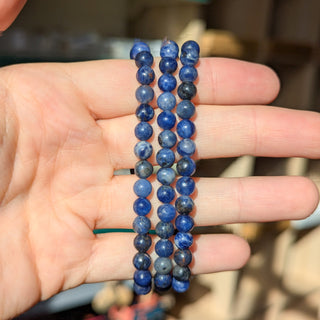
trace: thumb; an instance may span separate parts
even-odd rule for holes
[[[19,13],[23,7],[27,0],[0,0],[0,32],[6,30],[11,24]]]

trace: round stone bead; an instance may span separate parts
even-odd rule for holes
[[[178,265],[175,265],[173,269],[173,276],[176,280],[183,281],[188,281],[191,275],[190,269],[187,267],[182,267]]]
[[[156,160],[159,165],[164,168],[167,168],[172,166],[175,160],[175,155],[173,151],[171,149],[167,148],[163,148],[158,151],[156,155]]]
[[[155,260],[154,265],[154,267],[157,273],[160,274],[168,274],[171,272],[172,268],[172,263],[170,258],[164,257],[159,257]]]
[[[175,221],[175,225],[176,227],[179,232],[190,232],[192,229],[194,225],[194,222],[192,217],[188,215],[178,215]]]
[[[138,53],[141,52],[145,51],[150,52],[150,47],[145,43],[141,41],[136,41],[133,45],[130,51],[130,59],[135,59]]]
[[[147,253],[139,252],[137,253],[136,253],[133,259],[133,263],[136,269],[141,270],[148,270],[151,264],[151,258]]]
[[[149,232],[151,225],[150,219],[144,216],[138,216],[134,219],[133,224],[133,230],[137,233],[142,234],[146,234]]]
[[[160,205],[157,210],[157,214],[160,220],[164,222],[170,222],[175,218],[176,212],[175,208],[173,205],[169,204],[162,204],[164,205]]]
[[[186,52],[190,51],[194,51],[195,53],[199,55],[200,53],[200,48],[197,42],[193,40],[189,40],[187,41],[182,45],[181,50],[182,51],[186,51]]]
[[[146,65],[150,67],[152,66],[154,59],[152,54],[148,51],[141,51],[136,55],[135,60],[136,66],[139,68]]]
[[[138,82],[143,85],[149,85],[153,82],[155,78],[155,74],[152,68],[146,65],[145,65],[138,69],[136,76]]]
[[[172,278],[171,274],[162,274],[156,273],[154,277],[154,282],[156,289],[163,289],[161,290],[167,289],[171,287],[172,279]]]
[[[176,99],[174,95],[170,92],[164,92],[160,94],[157,100],[157,104],[159,108],[165,111],[170,111],[175,107],[176,103]]]
[[[188,119],[182,119],[177,125],[177,131],[178,135],[182,138],[191,138],[195,132],[195,126],[193,122]]]
[[[174,260],[176,264],[182,267],[186,267],[187,266],[191,263],[192,259],[192,254],[190,250],[189,249],[181,250],[179,249],[175,251],[174,256]]]
[[[162,239],[169,239],[174,233],[174,227],[172,223],[168,222],[168,223],[160,221],[160,222],[157,223],[155,230],[157,235]]]
[[[190,213],[193,210],[194,204],[193,200],[188,196],[183,196],[178,197],[175,202],[175,207],[178,212],[185,215]]]
[[[185,176],[187,177],[181,177],[177,180],[176,185],[176,190],[182,195],[188,196],[192,194],[194,192],[195,188],[195,183],[193,179],[189,177]]]
[[[170,91],[174,90],[177,84],[177,82],[175,78],[172,74],[168,73],[166,73],[161,76],[160,77],[158,81],[158,85],[161,90],[166,92],[170,92]]]
[[[153,172],[153,167],[150,162],[149,162],[146,160],[141,160],[137,162],[135,166],[135,173],[139,178],[144,179],[148,178]]]
[[[172,40],[166,40],[162,43],[160,51],[160,55],[162,58],[169,57],[175,59],[177,59],[179,52],[179,48],[177,44]]]
[[[147,286],[139,286],[138,284],[134,283],[134,288],[133,286],[134,292],[138,295],[144,295],[148,294],[151,290],[151,284]]]
[[[155,250],[158,256],[161,257],[169,257],[172,255],[174,248],[174,247],[171,241],[167,239],[161,239],[156,243],[155,248]]]
[[[169,185],[173,183],[175,179],[176,175],[175,171],[171,168],[160,168],[157,173],[157,179],[161,184],[165,185]]]
[[[187,65],[186,65],[182,67],[179,72],[179,77],[181,81],[186,82],[193,82],[197,79],[198,73],[195,67]]]
[[[145,198],[147,197],[151,194],[152,190],[152,186],[150,182],[148,180],[144,179],[138,179],[134,184],[133,189],[135,194],[139,197]]]
[[[182,176],[192,176],[194,173],[196,169],[196,165],[194,161],[194,160],[187,156],[183,156],[177,163],[177,167],[176,168],[178,173]]]
[[[175,116],[172,112],[168,111],[164,111],[160,113],[157,118],[157,122],[160,128],[164,129],[165,130],[169,130],[174,127],[176,121],[176,117]]]
[[[134,148],[134,152],[137,157],[142,160],[146,160],[147,159],[152,155],[153,149],[152,145],[149,142],[145,141],[141,141],[137,143]]]
[[[175,195],[175,190],[171,186],[163,185],[164,186],[160,186],[157,191],[157,196],[159,200],[160,201],[164,203],[169,203],[174,199]]]
[[[141,253],[144,253],[148,251],[152,243],[151,237],[147,234],[139,234],[135,237],[134,241],[134,245],[137,250]]]
[[[187,291],[190,285],[190,284],[189,280],[185,281],[180,281],[174,278],[172,280],[172,288],[178,293],[182,293]]]
[[[154,111],[152,107],[150,105],[146,104],[141,104],[136,110],[136,114],[137,118],[141,121],[145,121],[147,122],[154,118]]]
[[[174,239],[175,245],[176,245],[178,249],[184,250],[189,248],[193,243],[193,236],[189,233],[179,232],[175,235]]]
[[[194,41],[188,41],[182,45],[181,50],[180,60],[183,65],[188,65],[192,66],[196,65],[199,59],[199,55],[200,49],[198,44]]]
[[[163,148],[173,148],[177,141],[177,137],[176,136],[172,131],[168,130],[164,130],[158,135],[158,139],[159,145]]]
[[[148,85],[140,85],[136,90],[135,96],[138,101],[143,104],[146,104],[152,101],[154,97],[154,92],[152,88]]]
[[[140,197],[135,200],[133,205],[133,209],[136,214],[140,216],[144,216],[148,214],[150,212],[151,208],[151,204],[149,200],[145,198],[140,198]]]
[[[182,100],[177,106],[177,113],[180,118],[184,119],[188,119],[192,117],[194,115],[195,111],[195,107],[193,103],[191,101],[187,100]]]
[[[134,282],[139,285],[144,287],[150,285],[151,283],[152,276],[149,270],[136,270],[134,273]]]
[[[135,135],[139,140],[143,140],[143,141],[147,140],[151,137],[153,133],[153,129],[151,125],[147,122],[140,122],[136,125],[135,130]]]
[[[191,156],[195,153],[196,147],[194,141],[190,140],[192,139],[187,138],[180,141],[179,142],[177,146],[177,152],[182,156]]]
[[[195,97],[195,96],[197,92],[196,86],[192,83],[194,82],[182,82],[179,86],[177,92],[179,97],[184,100],[190,100]]]
[[[168,57],[166,57],[161,59],[159,64],[159,68],[162,73],[172,73],[176,71],[177,67],[177,63],[176,59]]]

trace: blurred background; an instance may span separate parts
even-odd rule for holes
[[[320,103],[320,0],[212,0],[194,1],[172,0],[76,0],[30,0],[14,24],[0,38],[0,65],[36,61],[78,61],[94,59],[127,58],[134,38],[145,39],[155,47],[159,47],[163,38],[167,37],[181,43],[192,38],[200,43],[203,56],[220,56],[248,60],[269,65],[278,73],[282,84],[281,94],[273,104],[285,107],[319,111]],[[151,312],[147,319],[180,319],[251,320],[303,320],[320,319],[320,223],[319,213],[305,221],[218,226],[196,229],[195,232],[232,232],[245,237],[252,247],[252,258],[242,270],[209,275],[202,275],[195,278],[190,290],[186,294],[175,295],[171,293],[159,297],[158,312]],[[18,319],[108,319],[107,311],[113,300],[116,305],[126,305],[131,300],[126,289],[130,284],[103,283],[83,286],[63,293],[38,305]],[[320,161],[297,158],[259,158],[244,156],[240,158],[203,160],[198,163],[197,176],[239,177],[253,175],[302,175],[310,177],[320,186]],[[120,290],[120,302],[114,301],[115,292]]]

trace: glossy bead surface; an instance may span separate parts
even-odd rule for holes
[[[145,43],[141,41],[136,41],[133,45],[130,51],[130,59],[135,59],[138,53],[141,52],[145,51],[150,52],[150,47]]]
[[[181,214],[187,214],[191,213],[194,207],[194,203],[190,196],[183,196],[178,197],[175,202],[175,207],[177,211]]]
[[[190,232],[192,229],[194,225],[194,222],[192,217],[188,215],[178,215],[176,218],[175,223],[176,229],[180,232]]]
[[[178,280],[181,281],[188,281],[191,275],[190,269],[187,267],[182,267],[178,265],[175,265],[173,269],[173,277]]]
[[[135,237],[134,241],[134,245],[137,250],[141,253],[144,253],[148,251],[152,243],[151,237],[147,234],[139,234]]]
[[[177,146],[177,152],[182,156],[191,156],[195,153],[196,147],[194,141],[188,138],[187,139],[183,139],[180,141],[179,142]]]
[[[133,189],[135,194],[139,197],[145,198],[147,197],[151,194],[152,190],[152,186],[150,182],[148,180],[144,179],[138,179],[134,184]]]
[[[171,259],[170,259],[166,257],[159,257],[155,260],[154,265],[154,267],[157,273],[160,274],[167,274],[171,272],[172,268],[172,264]]]
[[[199,59],[199,55],[200,49],[198,44],[194,41],[191,40],[184,43],[181,48],[180,60],[183,65],[188,65],[192,66],[196,65]]]
[[[190,51],[194,51],[195,53],[199,55],[200,53],[200,48],[197,42],[193,40],[189,40],[185,42],[184,42],[181,48],[181,51],[186,51],[186,52]]]
[[[170,92],[170,91],[174,90],[177,84],[177,82],[175,78],[172,74],[166,73],[165,72],[158,80],[158,85],[161,90],[166,92]]]
[[[149,142],[145,141],[141,141],[137,143],[134,148],[134,152],[136,156],[137,157],[142,160],[146,160],[147,159],[152,155],[153,149],[152,145]]]
[[[159,165],[163,168],[168,168],[172,166],[175,160],[175,155],[173,151],[171,149],[167,148],[163,148],[158,151],[156,155],[156,160]]]
[[[157,223],[155,231],[158,236],[163,239],[167,239],[171,237],[174,233],[174,227],[172,223],[168,222],[168,223],[160,221],[160,222]]]
[[[152,66],[154,59],[152,54],[148,51],[141,51],[136,55],[135,60],[136,66],[139,68],[146,65],[150,67]]]
[[[153,82],[155,78],[155,74],[152,68],[146,65],[145,65],[138,69],[136,76],[137,81],[141,84],[144,85],[149,85]]]
[[[174,247],[171,241],[167,239],[162,239],[158,240],[155,246],[155,250],[158,256],[161,257],[169,257],[172,255],[174,248]]]
[[[178,57],[179,52],[179,48],[177,44],[172,40],[164,40],[162,44],[160,50],[160,55],[162,58],[167,57],[169,57],[175,59]]]
[[[174,278],[172,280],[172,288],[178,293],[182,293],[188,290],[188,289],[190,285],[189,279],[188,281],[180,281]]]
[[[176,175],[175,171],[171,168],[160,168],[157,173],[157,179],[161,184],[165,185],[169,185],[173,183],[175,179]]]
[[[151,225],[150,219],[144,216],[138,216],[134,219],[133,224],[133,230],[137,233],[142,234],[146,234],[149,232]]]
[[[159,134],[158,139],[159,145],[163,148],[170,148],[174,147],[177,141],[177,137],[176,136],[172,131],[168,130],[164,130]]]
[[[136,270],[134,273],[134,282],[140,286],[148,286],[151,284],[151,280],[152,278],[151,274],[149,270]]]
[[[176,71],[177,67],[177,63],[176,59],[168,57],[166,57],[161,59],[159,64],[159,68],[162,73],[172,73]]]
[[[160,201],[164,203],[169,203],[174,199],[175,195],[175,190],[171,186],[163,185],[164,186],[160,186],[157,191],[157,196],[159,200]]]
[[[160,94],[157,100],[157,104],[159,108],[165,111],[170,111],[175,107],[176,103],[176,99],[174,95],[170,92],[164,92]]]
[[[176,264],[182,267],[185,267],[189,265],[192,261],[192,254],[190,250],[189,249],[181,250],[179,249],[175,251],[174,256],[174,260]]]
[[[148,294],[151,290],[151,285],[145,286],[140,286],[137,284],[135,282],[133,288],[135,293],[138,295],[144,295]]]
[[[135,200],[133,205],[133,209],[136,214],[140,216],[144,216],[148,214],[150,212],[151,208],[151,204],[149,200],[145,198],[140,198],[140,197]]]
[[[136,253],[133,259],[133,263],[136,269],[141,270],[148,270],[151,264],[151,257],[146,253],[145,253],[140,252]]]
[[[174,219],[176,214],[176,210],[174,206],[170,204],[162,204],[164,205],[160,205],[157,210],[157,214],[160,220],[164,222],[170,222]]]
[[[195,132],[195,126],[193,122],[188,119],[182,119],[177,125],[177,131],[178,135],[182,138],[191,138]]]
[[[175,235],[174,240],[176,247],[182,250],[188,249],[193,243],[193,236],[189,233],[179,232]]]
[[[179,72],[179,77],[181,81],[188,82],[193,82],[197,79],[198,73],[196,68],[192,66],[186,65],[182,67]]]
[[[177,180],[176,185],[176,190],[182,195],[188,196],[192,194],[194,192],[195,188],[195,183],[193,179],[189,177],[181,177]]]
[[[143,140],[143,141],[147,140],[151,137],[153,133],[153,129],[151,125],[147,122],[140,122],[136,125],[135,130],[135,135],[139,140]]]
[[[153,119],[154,115],[154,111],[152,107],[150,105],[146,104],[141,104],[136,110],[136,116],[140,121],[144,121],[147,122]]]
[[[179,117],[183,119],[188,119],[192,117],[194,115],[195,111],[195,107],[193,103],[191,101],[187,100],[182,100],[177,106],[177,110],[176,110]]]
[[[156,273],[154,277],[154,281],[155,287],[161,289],[165,289],[170,288],[172,282],[172,278],[171,274],[160,274]]]
[[[182,176],[192,176],[194,173],[196,169],[196,165],[194,161],[194,160],[187,156],[183,156],[177,163],[177,172]]]
[[[152,88],[148,85],[140,85],[136,90],[136,91],[135,95],[137,100],[142,104],[147,104],[153,100],[154,96],[154,92]]]
[[[192,83],[194,82],[182,82],[179,86],[177,92],[179,97],[184,100],[190,100],[195,97],[195,96],[197,92],[196,86]]]
[[[172,112],[168,111],[162,111],[157,118],[157,122],[160,128],[167,130],[172,129],[174,126],[176,121],[176,117],[175,116]]]
[[[135,173],[139,178],[144,179],[148,178],[153,172],[153,167],[149,161],[145,160],[141,160],[137,162],[135,166]]]

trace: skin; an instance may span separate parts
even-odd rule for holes
[[[138,84],[135,78],[136,67],[133,61],[115,60],[62,64],[26,64],[0,68],[0,106],[2,116],[0,120],[1,153],[0,220],[0,319],[8,319],[26,310],[39,301],[50,297],[60,291],[88,282],[131,278],[134,271],[131,260],[136,250],[132,245],[134,234],[121,234],[93,235],[94,228],[130,228],[132,220],[132,204],[135,197],[132,191],[136,176],[113,176],[114,170],[133,167],[137,160],[132,151],[136,141],[133,132],[137,121],[134,114],[137,103],[133,94]],[[320,156],[320,117],[317,113],[266,106],[278,95],[279,81],[274,72],[265,66],[228,59],[201,59],[199,65],[196,126],[197,159],[246,155],[285,157],[294,156],[316,158]],[[248,178],[218,179],[201,178],[197,180],[196,213],[194,218],[197,225],[206,225],[305,218],[313,212],[319,201],[318,191],[313,182],[303,177],[252,177]],[[242,267],[249,258],[250,248],[244,240],[234,235],[198,235],[194,248],[194,262],[191,269],[194,274],[232,270]],[[7,17],[1,9],[2,28],[6,27],[19,11],[23,1],[11,1],[11,7],[1,0],[0,7],[7,10]],[[156,215],[152,214],[151,221],[155,223]],[[156,200],[154,195],[151,200],[156,207]]]

